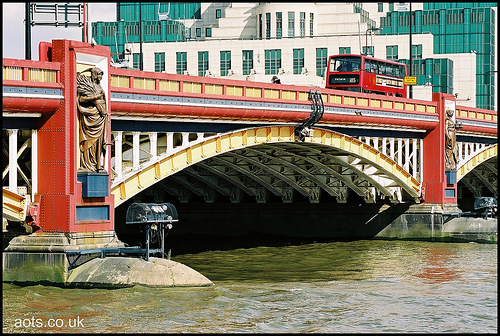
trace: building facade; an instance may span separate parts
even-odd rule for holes
[[[409,64],[411,48],[412,66],[407,73],[417,77],[417,85],[412,87],[412,96],[417,99],[430,100],[433,92],[456,94],[461,105],[490,109],[496,109],[497,58],[496,3],[411,3],[356,3],[271,3],[117,3],[117,22],[98,22],[93,24],[93,36],[97,43],[109,46],[118,66],[160,72],[270,82],[273,76],[278,76],[283,84],[288,84],[324,87],[324,77],[328,56],[342,53],[363,54]]]

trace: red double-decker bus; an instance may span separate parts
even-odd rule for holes
[[[377,94],[407,98],[407,87],[404,83],[404,78],[406,75],[406,65],[401,63],[374,58],[369,56],[349,54],[338,55],[330,56],[327,69],[326,78],[326,88],[336,89],[357,92]]]

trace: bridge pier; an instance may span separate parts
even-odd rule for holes
[[[104,249],[121,248],[126,245],[119,240],[114,230],[114,195],[110,192],[111,149],[103,150],[102,159],[98,150],[95,167],[91,159],[84,165],[81,146],[93,146],[92,139],[83,139],[80,129],[79,113],[91,113],[86,110],[82,112],[77,105],[78,93],[78,75],[94,68],[99,68],[102,80],[93,84],[99,86],[104,94],[95,107],[101,117],[108,118],[111,111],[110,106],[109,64],[110,48],[76,41],[54,40],[51,47],[52,61],[60,66],[58,74],[64,99],[54,111],[43,116],[37,123],[38,145],[35,149],[38,158],[36,170],[41,178],[34,200],[39,206],[37,223],[42,229],[29,235],[21,235],[11,239],[3,254],[3,281],[21,283],[45,283],[86,286],[131,286],[137,284],[149,286],[190,286],[211,285],[210,281],[192,269],[169,260],[160,260],[153,265],[140,258],[127,258],[115,256],[106,259]],[[9,188],[17,193],[17,129],[9,133]],[[111,143],[111,124],[109,118],[104,124],[102,131],[97,128],[102,126],[85,125],[93,131],[105,136],[104,143]],[[139,131],[134,136],[134,167],[139,167]],[[71,260],[73,254],[84,257],[85,264],[77,267]],[[95,253],[100,254],[104,262],[96,262]]]
[[[459,217],[449,214],[454,213],[460,213],[461,211],[456,204],[448,204],[425,203],[411,205],[408,210],[392,222],[375,236],[376,239],[400,239],[434,241],[493,242],[497,242],[497,218],[492,218],[485,219],[479,217]]]

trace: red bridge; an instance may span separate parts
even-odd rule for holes
[[[359,203],[378,207],[374,214],[401,204],[441,210],[459,205],[462,195],[497,197],[497,112],[460,106],[453,95],[434,93],[432,101],[425,101],[307,87],[198,77],[112,68],[109,64],[109,48],[74,41],[54,40],[51,45],[52,59],[44,61],[3,59],[3,108],[4,150],[8,158],[4,164],[4,218],[13,221],[26,221],[48,233],[65,233],[80,246],[104,244],[109,241],[102,237],[115,231],[115,210],[134,201],[146,200],[178,204],[181,220],[204,221],[210,215],[188,216],[194,204],[209,204],[219,222],[218,208],[223,212],[232,204],[263,206],[273,204],[270,210],[256,220],[271,233],[277,207],[291,216],[298,214],[293,209],[308,209],[311,204],[331,209]],[[104,158],[104,166],[108,176],[107,189],[101,196],[92,197],[79,176],[77,73],[95,66],[103,70],[102,86],[107,94],[107,104],[110,115],[108,141],[111,145]],[[449,109],[454,127],[456,168],[446,168],[446,113]],[[242,217],[259,210],[241,210]],[[329,235],[336,236],[334,229],[326,229]],[[299,210],[307,218],[309,210]],[[365,235],[373,236],[379,228]]]

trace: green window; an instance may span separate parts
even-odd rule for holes
[[[422,45],[412,45],[412,59],[422,59]]]
[[[242,70],[243,75],[250,75],[251,71],[253,68],[253,50],[243,50],[242,53],[242,60],[243,72]]]
[[[176,55],[176,74],[184,74],[185,71],[187,71],[187,52],[177,52]]]
[[[222,17],[222,13],[221,9],[216,9],[216,19],[220,18]]]
[[[317,48],[316,51],[316,75],[322,77],[324,76],[325,71],[327,64],[328,55],[327,52],[327,48]]]
[[[378,3],[378,12],[383,12],[383,3]]]
[[[198,76],[205,76],[207,71],[209,68],[208,51],[201,51],[199,52],[198,53]]]
[[[140,67],[140,54],[138,53],[133,53],[133,68],[135,69],[139,69]]]
[[[398,60],[398,46],[396,45],[392,46],[386,46],[386,58],[387,60],[396,61]]]
[[[161,72],[165,71],[165,53],[163,52],[161,53],[154,53],[155,63],[155,72]]]
[[[351,47],[339,47],[339,54],[350,54],[351,52]]]
[[[374,55],[374,46],[363,46],[363,55],[367,55],[372,56]]]
[[[271,13],[266,13],[266,39],[270,39],[271,35]]]
[[[313,37],[314,35],[314,13],[310,13],[310,37]]]
[[[201,28],[196,28],[196,35],[197,37],[201,37]]]
[[[259,28],[258,26],[259,39],[262,39],[263,33],[263,27],[262,14],[259,14],[259,23],[258,21]]]
[[[295,35],[294,27],[295,25],[295,13],[293,12],[288,12],[288,37],[294,37]]]
[[[277,39],[281,39],[282,37],[282,13],[280,12],[276,12],[276,37]]]
[[[301,38],[305,37],[305,31],[306,21],[306,17],[305,12],[300,12],[299,30],[300,36]]]
[[[300,74],[302,71],[303,66],[304,68],[304,49],[293,49],[293,74]]]
[[[205,36],[207,37],[211,37],[212,36],[211,29],[212,28],[206,28],[206,32]]]
[[[278,74],[279,70],[281,67],[281,49],[273,49],[271,50],[265,50],[265,73],[266,75],[271,74]]]
[[[220,54],[220,66],[221,76],[227,76],[228,74],[228,72],[231,68],[231,51],[221,51]]]

